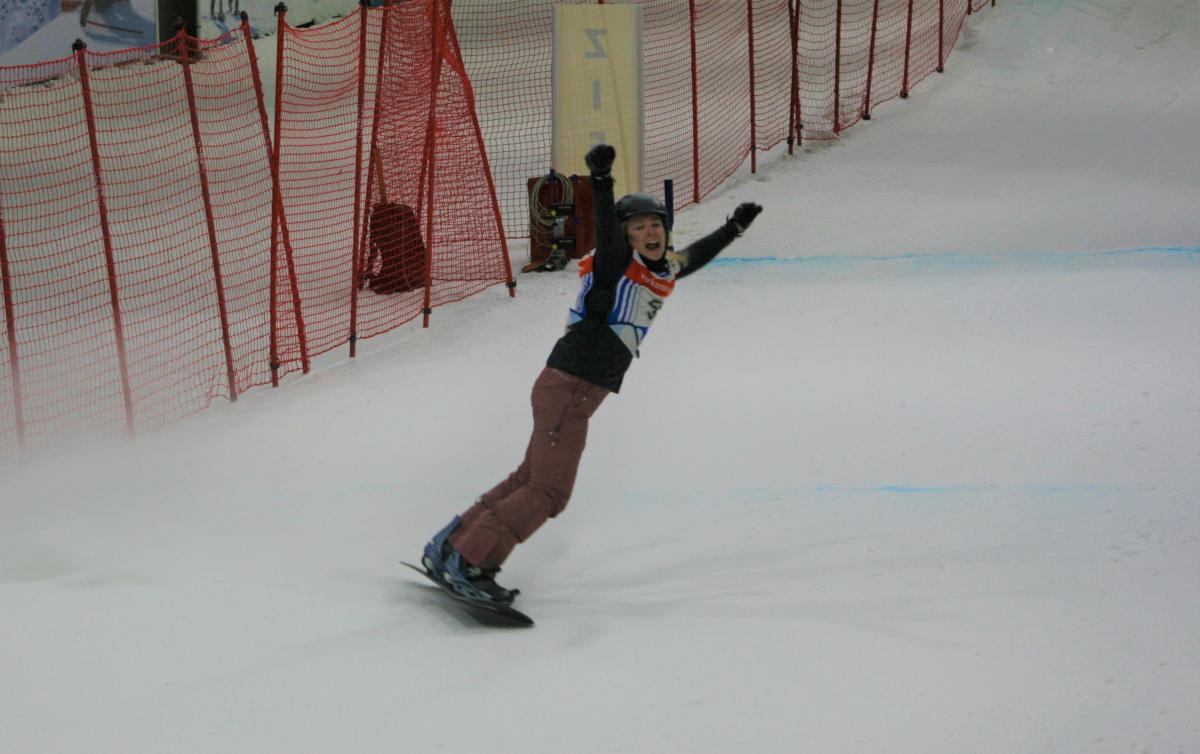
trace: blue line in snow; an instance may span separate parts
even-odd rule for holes
[[[934,486],[920,486],[894,485],[862,488],[821,485],[817,486],[813,489],[818,492],[833,492],[859,494],[886,493],[911,494],[935,494],[994,491],[999,488],[993,485],[975,486],[969,485],[947,486],[940,487]]]
[[[845,264],[875,262],[926,261],[966,264],[985,264],[1009,261],[1060,261],[1085,260],[1090,258],[1144,255],[1200,256],[1200,246],[1171,246],[1167,247],[1149,247],[1103,251],[1071,252],[1021,252],[989,254],[967,254],[955,252],[937,253],[914,253],[894,255],[830,255],[783,257],[772,256],[756,257],[718,257],[712,264],[726,266],[777,264]]]
[[[911,485],[888,484],[874,487],[857,487],[822,485],[812,487],[813,491],[821,493],[874,494],[886,493],[908,495],[919,495],[1016,491],[1023,494],[1030,495],[1088,494],[1120,492],[1120,487],[1093,485],[1021,485],[1013,487],[1005,487],[997,485],[915,486]]]

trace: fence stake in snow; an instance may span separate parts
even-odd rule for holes
[[[361,277],[360,262],[362,237],[361,232],[361,219],[365,211],[362,202],[363,116],[365,93],[367,33],[369,21],[367,14],[370,0],[359,0],[360,35],[358,57],[358,74],[355,155],[354,165],[355,173],[353,212],[353,228],[351,270],[351,292],[349,347],[349,358],[356,358],[358,299]]]
[[[7,337],[9,349],[9,357],[18,444],[23,447],[25,440],[25,423],[23,409],[22,392],[15,326],[15,310],[3,216],[3,208],[0,204],[0,280],[2,284]]]
[[[693,174],[693,203],[700,203],[700,174],[699,141],[698,74],[696,32],[696,0],[689,0],[690,63],[692,95],[691,99],[692,113],[692,152]]]
[[[303,372],[308,373],[310,369],[306,335],[293,253],[283,204],[280,171],[282,159],[281,142],[281,126],[282,98],[284,82],[284,43],[287,6],[281,2],[275,8],[277,19],[277,43],[274,146],[268,141],[273,183],[273,210],[270,279],[270,316],[272,385],[278,387],[278,370],[282,366],[278,348],[278,242],[281,238],[288,271]],[[260,110],[263,119],[265,139],[267,123],[260,80],[253,45],[248,43],[256,85],[259,89]],[[243,12],[243,27],[247,32],[246,39],[250,40],[247,14]]]
[[[799,39],[802,23],[803,0],[795,0],[795,7],[793,13],[793,23],[796,52],[796,80],[795,103],[795,112],[797,143],[802,145],[804,128],[803,115],[803,101],[800,94],[799,71]]]
[[[277,50],[274,139],[268,143],[271,154],[273,177],[272,222],[270,252],[269,292],[270,300],[270,365],[273,387],[278,387],[281,362],[278,343],[278,242],[280,227],[279,208],[281,204],[279,176],[279,117],[281,93],[284,82],[283,77],[283,34],[286,5],[279,3],[275,9],[277,20],[276,44]],[[253,52],[253,44],[249,48]]]
[[[192,69],[192,41],[181,24],[175,38],[175,47],[180,53],[189,113],[208,234],[226,365],[227,384],[231,401],[236,401],[238,396],[236,386],[227,307],[210,192],[196,104],[196,99]]]
[[[794,155],[794,144],[798,141],[797,133],[799,88],[798,73],[798,33],[796,11],[799,0],[789,0],[788,13],[791,53],[789,122],[787,135],[788,155]]]
[[[374,191],[376,180],[379,186],[379,201],[388,202],[387,178],[385,173],[382,154],[379,147],[379,129],[373,126],[371,135],[370,154],[367,170],[367,193],[364,211],[369,213],[375,202]],[[384,5],[381,25],[379,47],[376,63],[376,87],[371,124],[379,124],[383,100],[379,90],[383,77],[385,54],[388,42],[389,7]],[[355,284],[356,289],[363,287],[362,279],[372,271],[368,269],[371,251],[368,236],[370,232],[369,222],[364,222],[360,230],[361,236],[358,240],[360,258],[358,262],[358,278]]]
[[[842,0],[837,0],[836,15],[835,38],[834,95],[834,110],[833,131],[835,135],[840,131],[840,78],[842,63],[842,46],[843,8]]]
[[[756,90],[754,33],[753,10],[753,0],[747,0],[747,13],[749,60],[750,94],[750,140],[751,172],[755,173],[757,169],[757,157],[756,146],[757,142],[756,125]]]
[[[936,70],[939,74],[944,72],[944,59],[945,55],[944,36],[945,25],[944,14],[944,6],[945,0],[939,0],[939,18],[938,41],[938,65]],[[970,0],[967,1],[969,7]]]
[[[871,93],[873,78],[877,35],[879,0],[874,0],[873,4],[872,21],[869,50],[868,70],[862,117],[865,120],[871,120]]]
[[[95,115],[85,54],[86,44],[77,39],[73,46],[77,64],[86,119],[96,192],[99,218],[103,239],[118,361],[120,370],[122,395],[125,412],[126,434],[131,438],[134,434],[133,401],[128,368],[124,330],[121,314],[115,257],[102,176],[101,158],[98,144]]]
[[[434,191],[436,160],[436,106],[442,69],[442,53],[441,46],[442,24],[440,3],[434,2],[432,9],[433,16],[431,45],[432,53],[432,76],[425,151],[425,169],[422,175],[421,189],[428,191],[428,197],[425,206],[427,221],[425,269],[424,274],[425,285],[423,315],[423,327],[428,327],[431,313],[432,285],[432,261],[434,250]]]
[[[911,45],[912,29],[913,5],[914,0],[908,0],[907,13],[904,61],[903,80],[902,89],[900,94],[901,98],[907,98],[909,87],[909,76]]]

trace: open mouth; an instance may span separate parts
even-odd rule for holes
[[[648,251],[654,251],[660,249],[660,242],[655,241],[653,242],[647,242],[645,246]]]

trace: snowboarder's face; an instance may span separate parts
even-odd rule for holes
[[[646,214],[633,217],[626,224],[627,239],[631,247],[645,258],[654,261],[661,259],[665,253],[666,239],[666,229],[660,217],[654,214]]]

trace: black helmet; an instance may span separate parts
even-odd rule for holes
[[[641,193],[627,194],[616,202],[615,209],[617,220],[623,223],[638,215],[651,214],[659,216],[665,225],[668,221],[666,206],[652,195]]]

